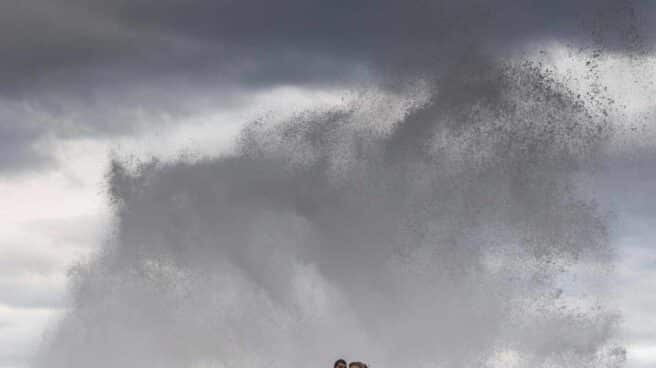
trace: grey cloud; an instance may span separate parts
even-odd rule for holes
[[[3,94],[18,95],[26,87],[41,79],[47,81],[62,73],[72,76],[91,65],[100,65],[117,62],[127,55],[135,55],[141,47],[154,47],[158,38],[145,36],[121,25],[106,17],[89,13],[79,6],[72,6],[64,1],[41,1],[37,0],[15,1],[4,1],[0,7],[0,45],[4,48],[1,73]]]
[[[27,285],[19,276],[14,279],[4,279],[0,280],[0,294],[1,292],[0,303],[13,308],[27,309],[38,308],[57,309],[66,307],[66,298],[64,285],[56,285],[59,287],[54,287],[47,283],[41,286]],[[30,275],[22,275],[25,279],[29,279]]]
[[[512,1],[489,2],[480,0],[403,2],[389,1],[243,1],[114,1],[74,0],[44,1],[4,2],[2,10],[4,31],[0,42],[6,50],[3,75],[5,89],[34,79],[47,81],[59,72],[70,76],[87,67],[119,63],[152,75],[186,72],[197,68],[204,75],[211,73],[227,73],[244,82],[259,84],[294,82],[328,81],[342,78],[352,65],[364,64],[375,69],[393,66],[397,70],[437,67],[444,55],[474,47],[485,47],[490,52],[530,41],[553,38],[572,43],[600,42],[603,47],[632,50],[649,36],[650,5],[626,0],[538,1],[518,4]]]
[[[11,120],[3,127],[3,136],[21,139],[6,139],[3,168],[21,169],[47,163],[47,156],[31,149],[36,139],[50,133],[63,136],[121,134],[163,124],[162,114],[177,120],[177,113],[193,111],[198,107],[184,105],[190,93],[221,95],[219,105],[239,94],[280,84],[336,86],[383,80],[386,87],[393,88],[410,78],[432,76],[445,71],[464,54],[474,49],[483,54],[504,55],[535,41],[555,39],[580,47],[598,48],[638,54],[652,47],[650,20],[654,17],[653,5],[627,0],[538,1],[518,4],[512,1],[489,2],[480,0],[407,2],[387,1],[204,1],[165,1],[28,0],[3,2],[0,6],[0,46],[3,50],[0,72],[0,104],[26,103],[51,119],[67,124],[37,122],[38,129],[27,132],[19,125],[34,125],[30,114]],[[139,119],[140,108],[152,113],[145,122]]]
[[[36,140],[41,137],[41,130],[36,127],[21,121],[12,120],[8,121],[4,119],[0,121],[0,171],[11,173],[22,171],[27,168],[32,169],[37,169],[51,164],[52,160],[48,156],[46,152],[38,150],[35,146]]]
[[[87,81],[73,88],[56,91],[45,89],[27,96],[0,98],[0,172],[5,175],[18,174],[28,171],[50,168],[58,164],[50,152],[51,144],[71,139],[85,138],[108,139],[147,134],[153,128],[166,129],[191,116],[219,111],[227,112],[242,109],[251,101],[243,90],[232,84],[225,88],[218,87],[207,81],[191,81],[183,76],[171,76],[144,84],[128,80],[126,75],[120,83],[112,84],[112,71],[105,70],[92,73],[94,82]]]
[[[640,234],[644,231],[630,226],[634,225],[639,226],[647,221],[652,221],[653,215],[656,211],[656,200],[650,196],[639,196],[634,193],[649,193],[656,183],[656,171],[651,164],[656,161],[656,152],[649,146],[641,149],[637,148],[631,149],[623,155],[617,155],[604,161],[604,170],[599,174],[595,187],[598,192],[598,197],[605,199],[601,202],[609,209],[622,214],[623,228],[630,234]],[[637,216],[639,221],[631,221]]]
[[[0,364],[10,367],[18,367],[22,368],[25,367],[23,363],[25,359],[25,355],[23,354],[15,353],[11,352],[13,353],[2,354],[0,357]]]
[[[63,265],[58,264],[58,260],[52,258],[52,254],[39,254],[35,252],[29,253],[14,251],[21,248],[21,245],[3,243],[4,250],[2,253],[3,257],[0,261],[0,265],[2,268],[2,273],[0,273],[0,277],[7,280],[13,276],[19,277],[23,274],[33,274],[43,276],[54,276],[57,270],[61,271]]]

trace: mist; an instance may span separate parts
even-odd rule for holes
[[[49,334],[34,363],[34,367],[250,367],[329,364],[338,357],[367,361],[371,366],[490,367],[617,367],[624,362],[624,350],[613,339],[620,318],[573,275],[582,270],[602,282],[612,269],[613,249],[609,244],[606,216],[578,186],[578,178],[595,171],[613,129],[604,112],[529,61],[503,62],[467,53],[455,65],[429,79],[409,83],[391,98],[365,92],[352,102],[320,111],[306,111],[282,122],[254,121],[242,129],[235,152],[219,157],[131,163],[114,160],[107,176],[107,189],[114,213],[114,232],[94,259],[71,270],[72,310]]]

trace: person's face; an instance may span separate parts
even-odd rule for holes
[[[342,362],[338,362],[336,366],[334,367],[337,368],[347,368],[346,364]]]

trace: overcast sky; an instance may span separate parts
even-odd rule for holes
[[[598,355],[616,345],[627,350],[627,368],[652,367],[656,360],[656,252],[656,22],[656,2],[635,0],[466,1],[172,0],[8,0],[0,3],[0,360],[0,368],[87,366],[93,356],[111,356],[101,346],[110,346],[120,356],[121,338],[138,346],[110,364],[154,364],[157,348],[140,341],[169,333],[157,323],[181,323],[179,335],[199,346],[204,338],[213,339],[226,350],[208,355],[211,347],[179,347],[162,366],[204,366],[185,354],[204,354],[208,366],[263,366],[274,353],[260,346],[282,340],[279,356],[296,358],[292,343],[314,352],[335,334],[349,333],[337,347],[382,365],[395,362],[387,348],[399,346],[399,357],[420,356],[431,367],[424,341],[469,341],[491,367],[518,367],[531,362],[565,364],[543,351],[559,351],[546,326],[544,338],[502,329],[483,318],[473,325],[474,312],[458,315],[462,333],[430,333],[420,325],[433,311],[454,312],[433,299],[450,299],[492,310],[502,305],[479,294],[488,287],[513,300],[537,298],[539,292],[509,291],[487,272],[478,280],[456,279],[473,297],[454,292],[437,269],[462,261],[463,269],[473,268],[500,248],[487,244],[472,255],[466,245],[491,236],[499,243],[546,237],[554,241],[555,263],[565,262],[565,272],[545,271],[556,289],[574,285],[573,304],[593,299],[608,313],[593,318],[617,318],[617,330],[600,332],[584,344]],[[130,314],[114,305],[149,305],[161,299],[130,296],[131,290],[104,295],[133,279],[129,266],[149,264],[154,259],[183,273],[207,272],[205,262],[225,267],[204,284],[185,286],[191,299],[211,292],[246,295],[228,302],[257,305],[243,308],[244,319],[213,319],[216,310],[182,302],[185,316],[197,313],[231,336],[226,337],[166,309],[161,320],[120,330]],[[450,246],[468,249],[433,260],[423,245],[410,247],[408,273],[418,276],[379,274],[381,267],[401,260],[395,255],[401,242],[445,242],[435,252],[452,252]],[[270,320],[249,323],[261,314],[300,333],[271,329],[271,335],[231,333],[232,324],[262,330]],[[536,209],[537,203],[565,202],[574,197],[595,205],[574,216],[570,209]],[[88,324],[102,325],[102,339],[88,343],[88,356],[70,358],[67,354],[86,347],[78,331],[92,330]],[[386,330],[373,317],[385,318],[412,346],[374,336]],[[528,235],[516,240],[516,224],[508,219],[527,210]],[[464,353],[444,351],[437,353],[442,363],[465,366]],[[165,230],[179,225],[189,247],[180,250]],[[596,225],[570,225],[574,218],[592,221],[601,217],[604,236],[595,233]],[[191,202],[160,217],[172,197]],[[448,221],[432,213],[437,202],[457,220]],[[335,303],[317,302],[309,290],[314,287]],[[254,255],[232,249],[242,242],[256,248]],[[518,195],[504,175],[527,185]],[[507,264],[508,279],[529,276]],[[396,175],[415,177],[417,184],[396,183]],[[389,232],[399,222],[393,214],[414,223]],[[233,242],[214,252],[207,249],[212,242]],[[457,328],[436,317],[435,329]],[[446,182],[459,183],[449,194],[440,189]],[[485,198],[481,193],[498,188],[498,198]],[[557,194],[539,186],[548,177]],[[388,285],[411,281],[405,292]],[[155,340],[168,350],[177,340]],[[395,315],[416,314],[404,325]],[[508,342],[520,338],[532,341],[521,347]],[[322,351],[321,359],[339,355],[341,351]],[[499,352],[496,338],[513,347]],[[134,292],[144,295],[150,286],[137,285]],[[597,261],[604,272],[585,270]],[[305,320],[292,323],[297,307]],[[240,234],[253,232],[256,240],[243,240]],[[533,141],[533,150],[513,143]],[[602,251],[585,242],[606,243]],[[445,290],[425,291],[434,282]],[[366,303],[390,302],[384,309]],[[227,221],[232,216],[252,225]],[[154,158],[154,167],[138,167]],[[223,189],[235,199],[220,198]],[[268,210],[284,215],[265,217]]]

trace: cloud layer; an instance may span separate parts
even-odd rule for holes
[[[654,48],[652,27],[655,13],[651,3],[626,0],[535,1],[524,4],[507,1],[491,3],[479,0],[406,2],[386,1],[222,1],[163,1],[27,0],[5,2],[0,7],[0,45],[5,53],[0,70],[0,128],[3,132],[2,147],[7,147],[0,162],[0,170],[6,173],[39,167],[49,163],[47,150],[34,149],[43,138],[134,133],[145,127],[166,124],[166,118],[177,120],[199,109],[188,96],[213,95],[215,105],[227,105],[252,91],[282,85],[307,85],[329,87],[383,80],[389,89],[409,78],[432,76],[439,70],[444,70],[462,54],[474,49],[493,56],[508,56],[527,46],[546,41],[556,41],[574,48],[603,49],[638,55]]]
[[[9,52],[2,72],[15,83],[4,84],[5,88],[15,88],[40,79],[55,80],[61,72],[68,77],[86,72],[90,67],[118,66],[149,74],[183,73],[220,74],[228,75],[235,72],[240,81],[257,84],[344,80],[344,73],[359,63],[378,69],[391,66],[415,72],[418,67],[435,67],[438,60],[470,47],[486,47],[491,52],[506,51],[519,44],[549,39],[588,46],[593,43],[620,50],[634,50],[651,45],[652,6],[647,3],[624,0],[537,1],[519,4],[511,1],[428,1],[404,3],[393,1],[308,1],[286,0],[273,3],[259,0],[235,1],[125,1],[61,0],[54,2],[31,0],[3,4],[3,36],[0,40]],[[28,32],[34,28],[43,32]]]

